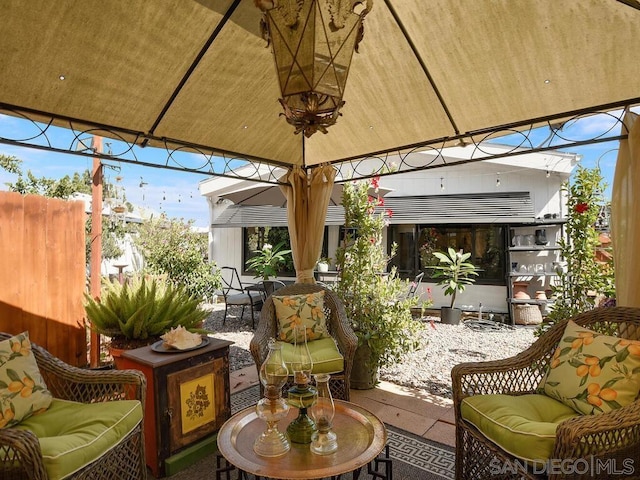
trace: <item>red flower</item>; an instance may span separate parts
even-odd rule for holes
[[[369,195],[368,198],[368,203],[372,203],[376,202],[376,199],[372,196]]]
[[[387,209],[386,212],[386,213],[388,217],[392,217],[393,215],[393,211],[391,209]]]
[[[373,238],[370,238],[370,242],[371,244],[375,244],[376,241],[375,238],[371,237]]]
[[[589,209],[589,205],[586,203],[577,203],[574,208],[577,213],[581,214],[585,212]]]
[[[382,197],[378,197],[377,204],[379,206],[383,206],[384,204],[384,199]]]
[[[380,177],[378,176],[371,178],[371,185],[376,189],[380,188],[379,187],[379,181]]]

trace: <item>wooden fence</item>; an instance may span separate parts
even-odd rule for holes
[[[33,195],[24,196],[11,192],[0,192],[0,330],[12,334],[28,331],[31,339],[68,363],[78,366],[87,366],[87,337],[84,322],[83,296],[86,288],[85,236],[84,229],[85,215],[83,202],[55,199]]]

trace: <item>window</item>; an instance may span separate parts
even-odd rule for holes
[[[246,270],[246,262],[254,256],[254,251],[259,250],[267,243],[275,246],[284,242],[283,249],[291,249],[288,228],[286,227],[245,227],[243,230],[243,254],[242,273],[250,276],[253,273]],[[287,261],[280,271],[278,275],[287,276],[295,276],[295,268],[293,262],[292,256],[288,254]]]
[[[438,259],[433,255],[433,251],[443,251],[450,247],[472,253],[471,260],[481,270],[475,283],[505,285],[505,226],[485,225],[457,226],[438,227],[430,225],[391,225],[388,230],[389,243],[396,242],[399,247],[396,256],[391,263],[397,267],[401,276],[408,278],[423,270],[427,278],[431,278],[434,270],[430,267],[439,264]]]
[[[267,243],[275,246],[283,242],[283,249],[291,249],[288,227],[270,227],[243,227],[243,254],[242,273],[249,276],[253,273],[246,270],[246,263],[250,258],[254,256],[254,251],[262,249],[263,245]],[[288,255],[286,264],[280,270],[279,275],[284,277],[295,276],[295,267],[293,261],[292,255]],[[327,251],[328,237],[328,230],[325,226],[324,233],[324,238],[321,256],[328,257]]]

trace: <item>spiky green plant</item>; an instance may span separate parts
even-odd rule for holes
[[[117,282],[104,281],[99,301],[86,294],[85,310],[92,330],[112,338],[112,342],[151,341],[175,327],[182,326],[191,332],[206,333],[200,326],[209,313],[200,308],[200,299],[188,294],[184,287],[176,287],[166,280],[155,278],[148,280],[144,278],[134,277],[123,285]]]

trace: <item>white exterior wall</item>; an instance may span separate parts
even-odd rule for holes
[[[514,192],[525,191],[530,193],[536,218],[541,218],[546,214],[559,214],[560,218],[566,216],[561,186],[569,177],[579,158],[573,154],[554,153],[545,154],[531,154],[440,168],[387,176],[380,179],[380,186],[392,189],[385,197],[464,194],[473,193],[492,193],[497,191]],[[211,228],[210,258],[219,266],[234,266],[242,273],[242,228]],[[457,307],[477,310],[481,302],[483,312],[507,312],[507,286],[473,285],[457,295],[456,302]],[[442,288],[432,283],[423,282],[418,292],[423,300],[428,300],[427,288],[431,289],[433,308],[450,305],[450,297],[444,296]],[[209,196],[211,219],[215,219],[222,207],[213,193],[216,189],[207,184],[205,191]],[[338,244],[338,226],[329,226],[329,255],[335,263],[335,250]],[[221,179],[221,194],[230,191],[228,179]],[[241,275],[242,282],[255,283],[256,278]],[[547,231],[551,241],[553,228]],[[384,245],[388,239],[384,231]],[[291,280],[291,277],[283,277],[282,280]],[[499,150],[504,147],[490,147]],[[496,181],[499,177],[500,186]]]

